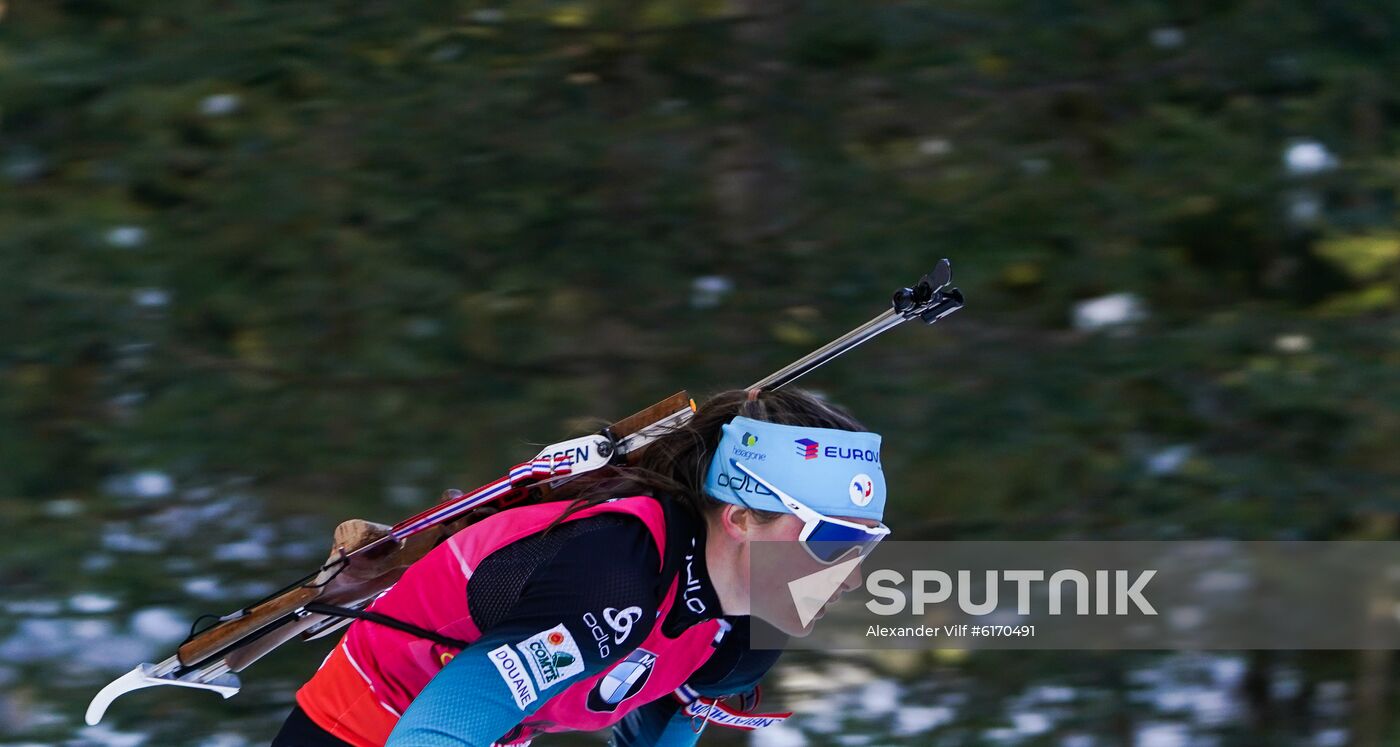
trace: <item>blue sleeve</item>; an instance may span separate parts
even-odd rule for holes
[[[491,618],[481,637],[450,661],[412,702],[389,737],[386,747],[485,747],[503,738],[528,716],[567,687],[626,657],[649,633],[656,615],[655,589],[659,574],[656,546],[645,526],[632,519],[621,525],[614,522],[602,530],[529,545],[530,558],[508,557],[510,567],[480,563],[469,587],[469,604],[478,623]],[[525,561],[536,564],[523,583],[511,573]],[[490,573],[489,586],[478,587],[476,578]],[[600,618],[608,621],[605,637],[598,635]]]
[[[668,695],[633,710],[614,726],[611,747],[690,747],[698,742],[703,722],[695,721],[681,710],[681,704],[674,698]]]
[[[582,667],[571,673],[567,667],[555,669],[562,672],[553,682],[541,687],[520,649],[522,636],[503,632],[484,636],[449,662],[410,705],[387,740],[386,747],[487,747],[512,730],[517,724],[577,678],[595,673],[605,665],[588,663],[586,657],[577,662]],[[576,633],[571,641],[578,642]]]
[[[719,647],[686,683],[704,697],[719,698],[752,691],[782,653],[777,650],[750,651],[747,646],[750,624],[764,624],[747,617],[726,617],[733,627]],[[690,747],[698,742],[704,723],[685,713],[675,697],[666,696],[632,711],[614,726],[611,747]]]

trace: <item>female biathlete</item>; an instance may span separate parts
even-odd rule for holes
[[[688,423],[652,443],[637,464],[579,476],[561,487],[552,501],[502,510],[453,535],[418,562],[369,608],[381,619],[355,621],[312,679],[297,692],[297,705],[274,742],[274,747],[520,745],[544,732],[613,728],[613,743],[624,747],[694,745],[706,720],[687,712],[686,702],[749,693],[777,659],[778,651],[748,650],[749,625],[769,624],[792,636],[808,632],[794,611],[751,623],[749,598],[770,592],[748,574],[751,541],[803,541],[815,568],[864,552],[890,532],[881,522],[886,491],[878,459],[880,436],[867,431],[847,413],[805,392],[729,391],[706,402]],[[844,589],[860,582],[853,573]]]

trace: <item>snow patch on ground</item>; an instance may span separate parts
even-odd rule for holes
[[[118,600],[112,597],[96,593],[87,592],[74,595],[69,599],[69,607],[74,611],[84,613],[104,613],[114,610],[119,604]]]
[[[136,634],[146,639],[160,643],[184,640],[190,629],[189,621],[171,608],[154,607],[140,610],[131,617],[131,628]]]
[[[955,716],[954,710],[948,707],[904,706],[896,710],[893,731],[897,736],[910,736],[925,733],[954,720]]]
[[[118,248],[135,248],[144,244],[147,238],[147,233],[144,228],[132,225],[121,225],[110,228],[105,234],[104,239],[111,246]]]
[[[1144,302],[1135,294],[1122,292],[1085,300],[1075,305],[1072,311],[1072,323],[1075,329],[1083,331],[1095,331],[1128,325],[1144,320],[1148,315]]]
[[[1322,143],[1311,140],[1303,140],[1289,145],[1284,152],[1284,162],[1288,172],[1297,175],[1308,175],[1320,173],[1334,168],[1337,164],[1337,159]]]
[[[755,730],[751,733],[751,747],[805,747],[809,744],[806,736],[798,729],[784,722],[780,722],[764,728]]]
[[[95,726],[84,727],[78,731],[84,741],[103,747],[137,747],[142,744],[148,739],[147,735],[128,732],[121,732],[105,724],[99,724]]]

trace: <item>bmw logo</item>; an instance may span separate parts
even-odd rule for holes
[[[655,654],[640,648],[635,650],[624,660],[609,670],[588,695],[586,701],[587,707],[594,712],[613,712],[622,701],[635,695],[642,690],[649,678],[656,660]]]

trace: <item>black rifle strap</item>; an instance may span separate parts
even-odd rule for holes
[[[464,649],[470,645],[465,641],[445,636],[380,613],[313,602],[302,607],[307,612],[335,617],[363,620],[395,629],[445,646]]]

